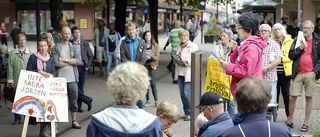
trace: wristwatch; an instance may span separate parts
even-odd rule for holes
[[[68,62],[68,59],[66,59],[65,62]]]

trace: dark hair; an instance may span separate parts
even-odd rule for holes
[[[239,82],[236,90],[235,97],[236,100],[238,105],[238,111],[241,112],[247,113],[256,112],[265,112],[267,111],[268,105],[272,97],[271,91],[272,89],[270,84],[269,83],[254,76],[249,76]]]
[[[67,22],[71,22],[71,23],[75,24],[75,20],[73,19],[68,19]]]
[[[295,17],[291,20],[294,21],[295,19],[299,19],[296,17]],[[320,19],[320,18],[317,18],[317,23]],[[319,19],[319,20],[318,21],[318,19]]]
[[[232,24],[231,26],[230,24],[230,28],[236,28],[236,25]]]
[[[105,26],[105,23],[103,19],[98,19],[97,21],[97,25],[101,20],[104,24]]]
[[[263,15],[264,19],[267,15],[268,17],[269,12],[264,12]]]
[[[245,13],[241,15],[238,19],[238,23],[242,26],[243,30],[249,33],[251,30],[251,35],[257,35],[259,31],[259,21],[257,17],[252,13]]]
[[[116,24],[112,23],[107,24],[110,26],[111,25],[116,26],[114,25]]]
[[[75,26],[71,28],[71,33],[73,33],[73,31],[78,30],[80,30],[80,28],[76,26]]]
[[[37,41],[37,51],[40,51],[38,50],[39,46],[39,42],[46,42],[48,44],[45,38],[39,38]]]
[[[142,36],[142,39],[146,41],[145,37],[148,32],[151,34],[151,45],[153,45],[157,44],[155,40],[153,35],[152,35],[151,31],[145,31]]]

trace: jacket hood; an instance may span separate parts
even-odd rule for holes
[[[262,36],[258,34],[259,35],[252,36],[245,40],[243,44],[243,45],[247,45],[251,43],[255,43],[255,46],[256,44],[259,48],[263,49],[266,48],[267,44],[267,43]]]

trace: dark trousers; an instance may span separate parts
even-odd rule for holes
[[[89,104],[91,102],[91,98],[87,96],[84,94],[84,90],[83,90],[85,82],[88,72],[88,70],[86,70],[84,66],[78,66],[79,75],[78,90],[78,98],[77,102],[78,108],[79,110],[82,106],[82,102],[87,103],[85,104]]]
[[[17,44],[15,39],[16,38],[12,37],[13,45],[14,49],[15,49]]]
[[[7,47],[8,43],[7,45],[7,40],[6,36],[1,36],[1,42],[2,46],[4,43]]]
[[[150,85],[155,102],[156,101],[158,101],[157,91],[156,84],[156,70],[150,67],[148,69],[149,77],[151,78],[150,81]],[[149,90],[148,88],[146,95],[146,100],[149,100]]]
[[[278,79],[277,86],[277,102],[279,105],[279,98],[280,92],[281,90],[281,95],[282,93],[285,108],[285,112],[287,117],[289,116],[289,109],[290,93],[290,85],[291,77],[289,76],[285,76],[285,74],[283,71],[282,73],[278,73],[277,75]]]

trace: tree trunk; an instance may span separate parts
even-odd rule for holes
[[[61,19],[62,21],[63,13],[62,15],[63,4],[63,0],[50,0],[50,5],[51,21],[51,26],[55,29],[53,30],[60,31],[61,27],[60,29],[59,23]]]
[[[182,0],[180,0],[180,21],[182,22],[183,8],[183,4]]]
[[[121,36],[124,36],[125,34],[125,28],[126,18],[126,14],[127,0],[116,0],[115,3],[115,16],[116,20],[115,25],[115,30],[120,33]]]
[[[150,24],[151,26],[150,25],[152,35],[154,36],[156,42],[158,43],[158,0],[148,0],[149,10],[148,8],[149,14]]]

